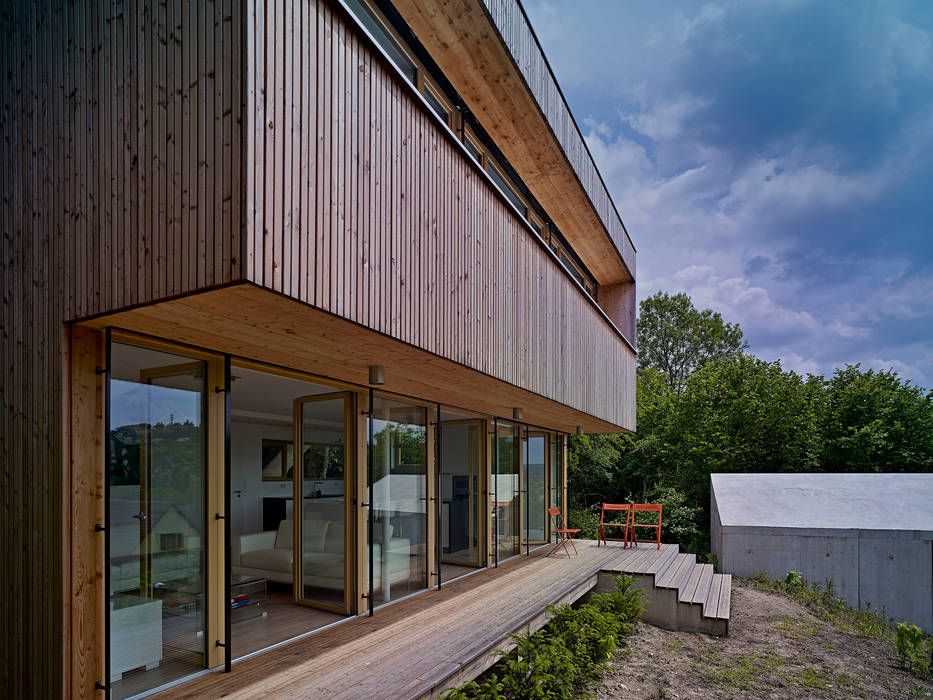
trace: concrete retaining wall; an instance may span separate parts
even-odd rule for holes
[[[806,580],[818,582],[832,581],[837,594],[853,607],[879,609],[885,606],[886,614],[898,621],[906,621],[921,627],[928,633],[933,633],[933,541],[911,537],[911,533],[888,533],[852,530],[834,532],[829,530],[790,532],[764,528],[722,527],[714,507],[711,526],[711,547],[718,560],[717,571],[748,577],[764,572],[773,578],[782,578],[790,571],[799,571]]]

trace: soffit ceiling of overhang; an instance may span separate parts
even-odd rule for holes
[[[413,0],[393,0],[393,4],[516,171],[553,220],[574,250],[600,284],[611,284],[631,279],[603,224],[519,72],[479,3],[474,0],[453,0],[439,4]]]

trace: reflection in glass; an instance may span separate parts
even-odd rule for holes
[[[519,553],[521,544],[520,499],[520,459],[519,442],[520,428],[499,422],[497,428],[495,438],[495,449],[493,525],[494,539],[497,548],[499,561]]]
[[[525,524],[527,529],[525,535],[526,541],[530,543],[542,543],[546,541],[547,520],[546,507],[546,447],[547,435],[539,433],[529,433],[524,442],[524,460],[526,471],[526,498],[525,505],[527,512]]]
[[[551,438],[550,463],[550,473],[551,507],[558,507],[563,512],[562,496],[563,492],[560,466],[561,464],[562,451],[561,436],[552,433]]]
[[[314,397],[300,400],[301,412],[302,469],[301,562],[302,598],[307,601],[341,610],[345,608],[345,511],[344,456],[346,403],[348,399],[345,394]]]
[[[204,606],[204,487],[206,470],[205,389],[205,362],[113,342],[111,349],[110,407],[108,430],[110,452],[109,475],[109,594],[111,683],[113,697],[123,697],[149,689],[204,668],[206,662]]]
[[[425,408],[375,396],[372,409],[373,441],[371,445],[373,464],[372,498],[373,524],[371,547],[373,564],[373,594],[375,603],[384,603],[427,587],[427,414]]]
[[[483,519],[482,515],[479,480],[481,423],[477,421],[452,421],[441,423],[440,439],[441,543],[442,561],[455,564],[479,566],[480,529]]]
[[[262,479],[267,481],[288,479],[292,478],[294,460],[293,451],[293,446],[291,441],[263,439],[261,456],[262,462]]]

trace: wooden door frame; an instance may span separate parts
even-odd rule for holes
[[[297,604],[345,615],[350,615],[356,597],[355,584],[356,540],[354,527],[358,500],[350,495],[355,493],[356,467],[356,454],[348,455],[349,450],[355,452],[356,440],[356,393],[348,390],[299,397],[293,400],[293,437],[294,441],[293,494],[293,596]],[[342,607],[308,600],[303,597],[303,564],[302,549],[304,500],[303,495],[303,425],[302,408],[304,404],[334,399],[338,397],[343,398],[344,402],[344,582],[343,593],[344,603]]]
[[[525,426],[522,447],[522,456],[524,456],[528,439],[532,437],[544,439],[544,489],[545,513],[544,528],[545,538],[541,540],[527,540],[527,520],[522,520],[522,545],[536,546],[547,544],[549,540],[550,532],[546,510],[550,496],[549,483],[551,444],[551,437],[554,435],[553,431],[535,429]],[[529,483],[523,483],[524,487],[523,507],[527,507],[530,500]],[[528,465],[526,460],[523,464],[523,476],[527,476]]]
[[[441,428],[446,425],[475,425],[477,430],[477,453],[475,461],[476,484],[475,507],[470,509],[470,521],[476,520],[476,527],[480,529],[482,521],[486,519],[481,517],[477,520],[477,512],[482,510],[486,491],[485,486],[486,442],[483,438],[487,429],[487,421],[479,417],[439,421],[437,425],[438,437]],[[441,548],[441,554],[440,565],[446,564],[481,568],[486,566],[484,551],[486,533],[481,530],[478,535],[474,563],[465,563],[458,561],[445,559]],[[436,466],[438,480],[441,475],[441,459]],[[438,501],[437,507],[442,513],[441,504]],[[436,536],[440,537],[439,531]]]

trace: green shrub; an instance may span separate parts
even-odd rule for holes
[[[570,698],[579,695],[611,659],[621,637],[629,633],[632,624],[643,609],[641,592],[632,588],[632,577],[616,577],[616,590],[592,594],[589,600],[575,609],[571,605],[547,606],[551,617],[545,626],[533,634],[523,633],[511,635],[516,647],[508,653],[500,652],[502,658],[483,680],[469,682],[449,690],[441,696],[443,700],[462,700],[478,698],[484,700],[528,700],[542,698]]]
[[[784,579],[771,579],[764,572],[749,581],[763,590],[781,593],[799,602],[809,609],[817,618],[830,623],[842,630],[887,642],[895,640],[895,630],[884,606],[878,611],[872,609],[870,603],[866,603],[866,609],[860,610],[849,606],[844,600],[837,596],[832,581],[828,579],[825,584],[809,583],[802,578],[799,572],[788,572]]]
[[[897,627],[895,644],[897,653],[902,665],[906,669],[920,674],[925,673],[933,673],[933,640],[931,640],[929,658],[925,655],[922,629],[914,625],[909,625],[902,621]]]
[[[572,505],[568,508],[567,517],[567,528],[579,528],[581,531],[576,538],[595,540],[598,538],[601,505],[598,504],[587,508]]]

